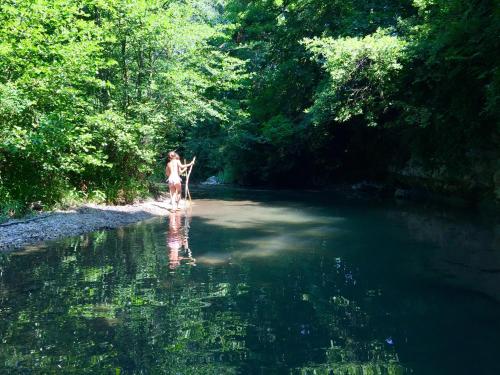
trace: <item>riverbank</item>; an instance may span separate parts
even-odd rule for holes
[[[110,229],[144,220],[149,218],[165,216],[169,214],[171,206],[167,197],[163,196],[157,199],[149,199],[134,204],[119,206],[91,204],[85,204],[76,208],[43,213],[29,219],[11,220],[0,225],[0,251],[12,250],[44,241],[70,236],[78,235],[102,229]]]

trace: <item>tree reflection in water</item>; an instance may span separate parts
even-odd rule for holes
[[[174,212],[166,221],[160,220],[111,231],[104,231],[48,244],[44,247],[3,255],[0,259],[0,332],[2,339],[0,350],[0,373],[21,372],[137,373],[196,374],[281,373],[401,374],[406,370],[399,363],[395,345],[389,345],[384,341],[391,333],[387,327],[375,327],[371,320],[380,308],[377,294],[369,294],[367,285],[356,281],[362,276],[347,262],[326,252],[325,240],[339,235],[337,230],[327,231],[325,220],[308,217],[304,222],[275,225],[286,238],[294,239],[282,243],[292,251],[279,248],[267,225],[221,228],[198,218],[189,234],[191,215]],[[196,256],[213,251],[248,251],[248,255],[233,261],[217,264],[200,263],[195,268],[188,242],[196,244]],[[261,238],[267,233],[260,245],[269,248],[269,256],[255,255],[255,239]],[[298,237],[303,230],[309,240],[302,243]]]

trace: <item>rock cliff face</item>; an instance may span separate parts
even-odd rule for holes
[[[465,156],[463,165],[452,167],[445,163],[436,161],[428,162],[412,158],[401,168],[390,167],[390,173],[397,183],[407,187],[416,188],[423,188],[433,193],[439,193],[448,195],[452,195],[470,202],[491,204],[500,208],[500,158],[495,154],[488,155],[482,154],[481,157]]]

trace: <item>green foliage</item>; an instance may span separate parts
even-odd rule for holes
[[[282,115],[278,115],[270,119],[270,120],[263,124],[262,135],[265,141],[273,145],[280,146],[285,145],[289,143],[294,134],[294,124],[288,119]]]
[[[221,46],[226,38],[219,11],[220,5],[204,1],[128,1],[116,0],[105,2],[96,0],[14,1],[7,0],[0,5],[0,176],[1,206],[11,201],[24,208],[32,202],[40,200],[50,205],[66,200],[73,194],[87,199],[97,191],[108,201],[128,201],[147,190],[149,176],[157,159],[167,150],[181,144],[190,130],[201,123],[212,122],[217,126],[228,123],[238,109],[228,98],[231,92],[239,89],[246,76],[243,61],[228,55]]]
[[[480,1],[475,4],[465,1],[417,1],[420,17],[410,33],[411,41],[409,51],[412,57],[412,62],[407,68],[406,90],[401,90],[406,102],[409,120],[416,125],[426,128],[419,140],[419,155],[426,154],[425,159],[434,159],[439,163],[453,163],[462,170],[464,163],[463,155],[470,154],[470,150],[481,149],[487,152],[498,148],[498,143],[500,117],[495,105],[498,99],[498,60],[492,51],[498,50],[499,44],[496,36],[500,31],[500,14],[497,1]]]
[[[390,35],[390,30],[380,30],[363,38],[327,38],[305,39],[304,43],[328,73],[328,79],[319,86],[319,91],[316,95],[315,101],[310,110],[315,123],[325,122],[332,118],[337,122],[346,122],[354,116],[364,116],[369,126],[377,125],[378,117],[390,109],[394,104],[394,95],[397,91],[398,87],[396,83],[403,66],[404,55],[406,42],[400,38]]]
[[[260,1],[230,0],[226,7],[226,16],[233,22],[232,43],[228,43],[234,55],[248,60],[248,70],[253,74],[250,78],[250,88],[240,100],[250,114],[242,121],[234,121],[232,132],[219,138],[218,142],[225,151],[235,172],[236,180],[245,183],[269,183],[294,184],[298,181],[312,181],[311,176],[317,165],[323,176],[328,175],[324,167],[341,164],[331,152],[331,141],[337,131],[334,125],[362,117],[366,124],[383,123],[383,117],[397,106],[393,96],[402,69],[405,41],[396,31],[399,17],[411,15],[413,11],[408,1],[385,1],[376,4],[359,1]],[[334,47],[344,48],[336,57]],[[310,168],[300,167],[305,162]],[[316,58],[311,59],[311,49]],[[344,68],[343,75],[337,75]]]
[[[200,168],[195,168],[193,179],[225,173],[225,180],[251,184],[309,182],[313,173],[322,181],[341,176],[387,170],[387,164],[402,165],[411,158],[422,159],[425,163],[453,167],[464,175],[474,175],[474,164],[485,165],[490,181],[498,156],[500,77],[497,58],[500,13],[497,0],[483,0],[473,3],[463,0],[334,1],[202,0],[171,1],[115,0],[52,0],[4,0],[0,5],[0,206],[28,207],[31,202],[41,201],[50,206],[74,194],[87,200],[94,193],[108,201],[129,201],[163,178],[161,164],[167,151],[174,148],[187,158],[197,155]],[[378,125],[376,134],[367,128]],[[306,160],[310,168],[299,167]]]
[[[493,178],[500,159],[499,76],[497,52],[500,20],[498,0],[483,0],[473,3],[463,0],[451,1],[382,1],[377,3],[361,1],[260,1],[230,0],[226,8],[226,15],[234,24],[232,49],[234,54],[249,60],[248,69],[255,74],[251,78],[251,90],[244,99],[250,114],[246,121],[235,124],[236,136],[221,137],[218,141],[230,156],[237,180],[256,183],[310,181],[311,173],[323,182],[333,177],[365,176],[383,178],[390,168],[397,169],[412,159],[419,159],[430,169],[441,167],[459,179],[482,181],[478,189],[492,191]],[[288,129],[295,129],[295,136],[289,136]],[[378,124],[376,132],[367,129]],[[463,182],[468,186],[479,186],[475,183]],[[299,167],[306,160],[308,168]]]

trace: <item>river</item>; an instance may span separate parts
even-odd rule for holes
[[[403,203],[348,197],[339,193],[249,190],[220,188],[196,191],[192,209],[117,229],[33,245],[14,252],[0,254],[0,373],[219,374],[496,374],[500,372],[500,228],[494,219],[470,212]]]

